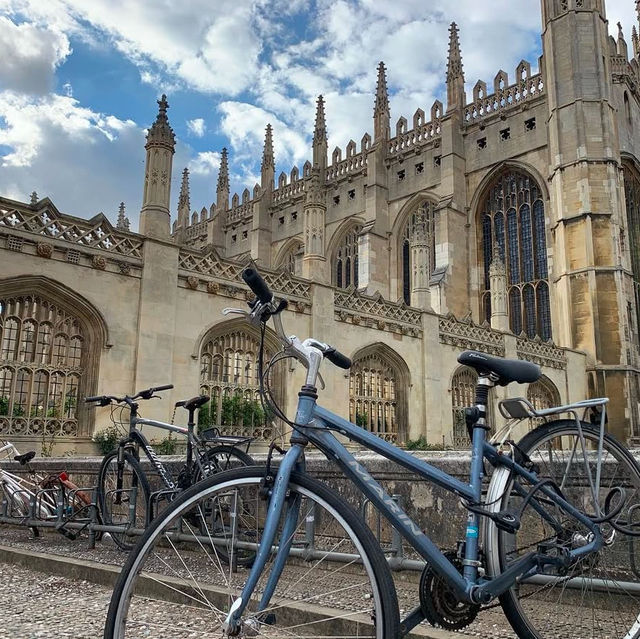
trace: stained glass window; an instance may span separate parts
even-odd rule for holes
[[[481,245],[483,274],[482,278],[481,305],[482,319],[489,321],[491,316],[489,268],[493,257],[493,244],[497,245],[500,257],[505,264],[507,276],[507,291],[508,313],[510,328],[513,333],[519,334],[524,330],[529,338],[539,335],[544,341],[552,337],[548,275],[544,205],[539,187],[531,177],[522,171],[510,170],[501,174],[492,185],[481,205],[479,234]]]
[[[334,267],[336,275],[335,284],[338,288],[347,288],[352,285],[356,288],[358,287],[358,276],[357,272],[358,264],[357,260],[358,248],[358,237],[361,230],[361,226],[354,226],[349,229],[341,239],[334,253]]]

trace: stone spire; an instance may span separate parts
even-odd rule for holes
[[[227,149],[223,147],[222,151],[216,191],[217,192],[216,207],[219,211],[226,211],[229,207],[229,181],[228,162]]]
[[[633,25],[632,30],[632,42],[634,57],[637,58],[640,56],[640,40],[638,36],[638,32],[636,27],[637,26]]]
[[[374,111],[374,142],[380,139],[388,139],[390,136],[390,111],[386,75],[385,63],[381,61],[378,66],[378,73]]]
[[[452,22],[449,29],[450,36],[449,41],[446,81],[447,85],[447,112],[464,106],[464,76],[461,52],[459,38],[459,31],[456,23]]]
[[[261,169],[261,187],[264,189],[269,190],[273,188],[273,184],[275,173],[275,162],[273,146],[273,136],[271,124],[267,124],[265,135]]]
[[[30,200],[30,204],[31,206],[35,206],[37,204],[38,200],[38,196],[36,191],[34,191],[31,193]]]
[[[189,180],[189,172],[187,167],[183,170],[181,187],[178,204],[178,226],[185,227],[189,225],[190,205]]]
[[[175,135],[169,124],[167,114],[168,104],[164,93],[158,102],[159,110],[155,121],[148,131],[145,148],[147,152],[143,201],[140,219],[140,232],[146,235],[161,238],[169,238],[170,202],[170,193],[173,155],[175,151]]]
[[[324,100],[322,95],[319,95],[317,101],[316,115],[313,142],[313,166],[319,168],[321,172],[326,168],[327,158],[327,133],[325,115]]]
[[[130,229],[130,222],[128,218],[125,213],[125,206],[124,202],[120,202],[119,211],[117,219],[116,227],[118,230],[129,231]]]
[[[618,31],[618,37],[616,45],[618,55],[624,56],[625,60],[629,59],[628,58],[628,50],[623,31],[622,26],[620,22],[617,23]]]

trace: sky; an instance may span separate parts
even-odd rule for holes
[[[352,137],[358,145],[365,132],[371,133],[377,63],[385,61],[390,95],[392,131],[399,116],[410,121],[418,107],[428,113],[435,98],[446,104],[445,74],[449,23],[458,22],[468,96],[478,78],[490,84],[501,67],[513,78],[516,65],[524,58],[538,69],[541,24],[539,0],[304,0],[0,0],[0,196],[28,202],[32,190],[51,199],[60,211],[87,219],[102,211],[114,222],[122,200],[135,231],[142,200],[146,130],[156,118],[158,97],[166,92],[170,108],[168,113],[177,141],[173,164],[171,211],[175,216],[183,167],[189,167],[192,211],[214,202],[221,148],[228,147],[232,194],[258,183],[265,126],[273,125],[277,175],[310,160],[316,98],[324,94],[329,138],[329,156],[336,145],[343,149]],[[606,0],[610,32],[617,35],[616,22],[621,21],[631,50],[631,27],[637,19],[634,0]]]

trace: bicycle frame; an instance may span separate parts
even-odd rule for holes
[[[226,621],[231,627],[237,623],[253,593],[274,545],[279,520],[286,507],[286,517],[274,561],[258,607],[259,612],[267,608],[293,541],[293,534],[299,514],[299,500],[287,500],[286,496],[291,473],[305,471],[304,448],[310,441],[339,467],[411,545],[454,590],[461,600],[473,603],[487,603],[512,586],[519,577],[536,575],[551,560],[534,550],[513,563],[506,571],[490,580],[480,576],[478,556],[479,516],[470,512],[467,519],[462,575],[433,542],[340,442],[330,431],[335,431],[474,504],[481,501],[483,458],[495,466],[504,466],[534,486],[538,481],[537,476],[505,455],[500,455],[494,446],[487,442],[485,428],[473,428],[470,482],[465,483],[317,405],[315,393],[303,390],[299,395],[295,432],[291,438],[292,445],[281,462],[273,485],[262,539],[253,565],[240,597],[234,602]],[[586,526],[594,536],[588,544],[568,552],[570,561],[601,548],[603,541],[598,526],[549,487],[543,485],[539,490],[556,505]],[[421,620],[420,612],[413,611],[403,622],[407,631]]]

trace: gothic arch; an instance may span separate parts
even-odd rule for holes
[[[515,334],[525,333],[530,339],[539,335],[544,341],[552,338],[551,299],[548,253],[549,240],[546,219],[548,208],[548,198],[543,183],[538,182],[535,175],[515,163],[510,162],[489,173],[476,193],[474,200],[476,239],[476,262],[478,266],[479,316],[481,321],[491,319],[492,304],[490,268],[497,258],[504,273],[506,304],[509,328]]]
[[[435,267],[435,248],[437,228],[436,200],[430,195],[421,193],[415,195],[403,206],[394,223],[392,233],[396,246],[398,283],[397,298],[403,300],[406,304],[411,305],[411,289],[412,269],[410,245],[412,230],[412,220],[423,207],[429,207],[428,214],[425,220],[430,252],[428,270],[430,274]]]
[[[352,217],[340,224],[333,234],[329,243],[327,253],[330,257],[331,273],[331,281],[333,285],[342,288],[346,288],[350,286],[357,288],[358,282],[358,258],[357,235],[362,228],[363,222],[360,218]],[[352,233],[356,234],[352,239],[348,246],[343,246],[343,241]],[[341,255],[345,248],[347,254]],[[338,274],[338,268],[340,268],[340,274]]]
[[[635,314],[627,310],[627,321],[630,325],[629,329],[632,335],[640,335],[640,171],[638,161],[632,156],[628,154],[623,154],[622,170],[625,199],[626,214],[624,218],[624,225],[620,235],[621,250],[625,251],[628,245],[631,265],[633,293],[635,306]]]
[[[92,433],[95,411],[89,411],[81,398],[96,393],[102,347],[110,346],[107,325],[101,313],[90,303],[70,288],[43,276],[23,276],[0,280],[0,357],[3,361],[0,371],[0,394],[3,405],[0,409],[0,430],[15,436],[42,436],[46,434],[62,436],[88,436]]]
[[[399,354],[384,343],[378,342],[357,350],[351,357],[353,363],[349,377],[349,393],[350,397],[349,412],[352,421],[389,441],[405,442],[408,431],[408,392],[411,382],[410,371],[405,361]]]
[[[273,266],[277,269],[284,268],[292,274],[297,274],[295,270],[290,270],[292,263],[290,258],[295,256],[304,246],[304,243],[300,238],[291,238],[285,242],[278,252]]]
[[[262,411],[259,399],[260,382],[258,372],[258,363],[260,340],[260,331],[243,319],[235,319],[214,325],[199,336],[195,358],[199,360],[199,381],[201,394],[207,395],[212,399],[205,410],[200,411],[199,422],[202,427],[217,426],[224,434],[256,437],[265,440],[271,440],[277,433],[273,432],[271,420]],[[271,377],[271,387],[278,405],[284,405],[284,377],[282,367],[276,366]],[[280,348],[280,343],[272,330],[265,331],[265,364]]]
[[[543,375],[540,379],[535,382],[529,384],[527,391],[527,400],[533,405],[535,409],[540,410],[549,408],[560,405],[561,401],[560,393],[555,385],[547,376]]]

